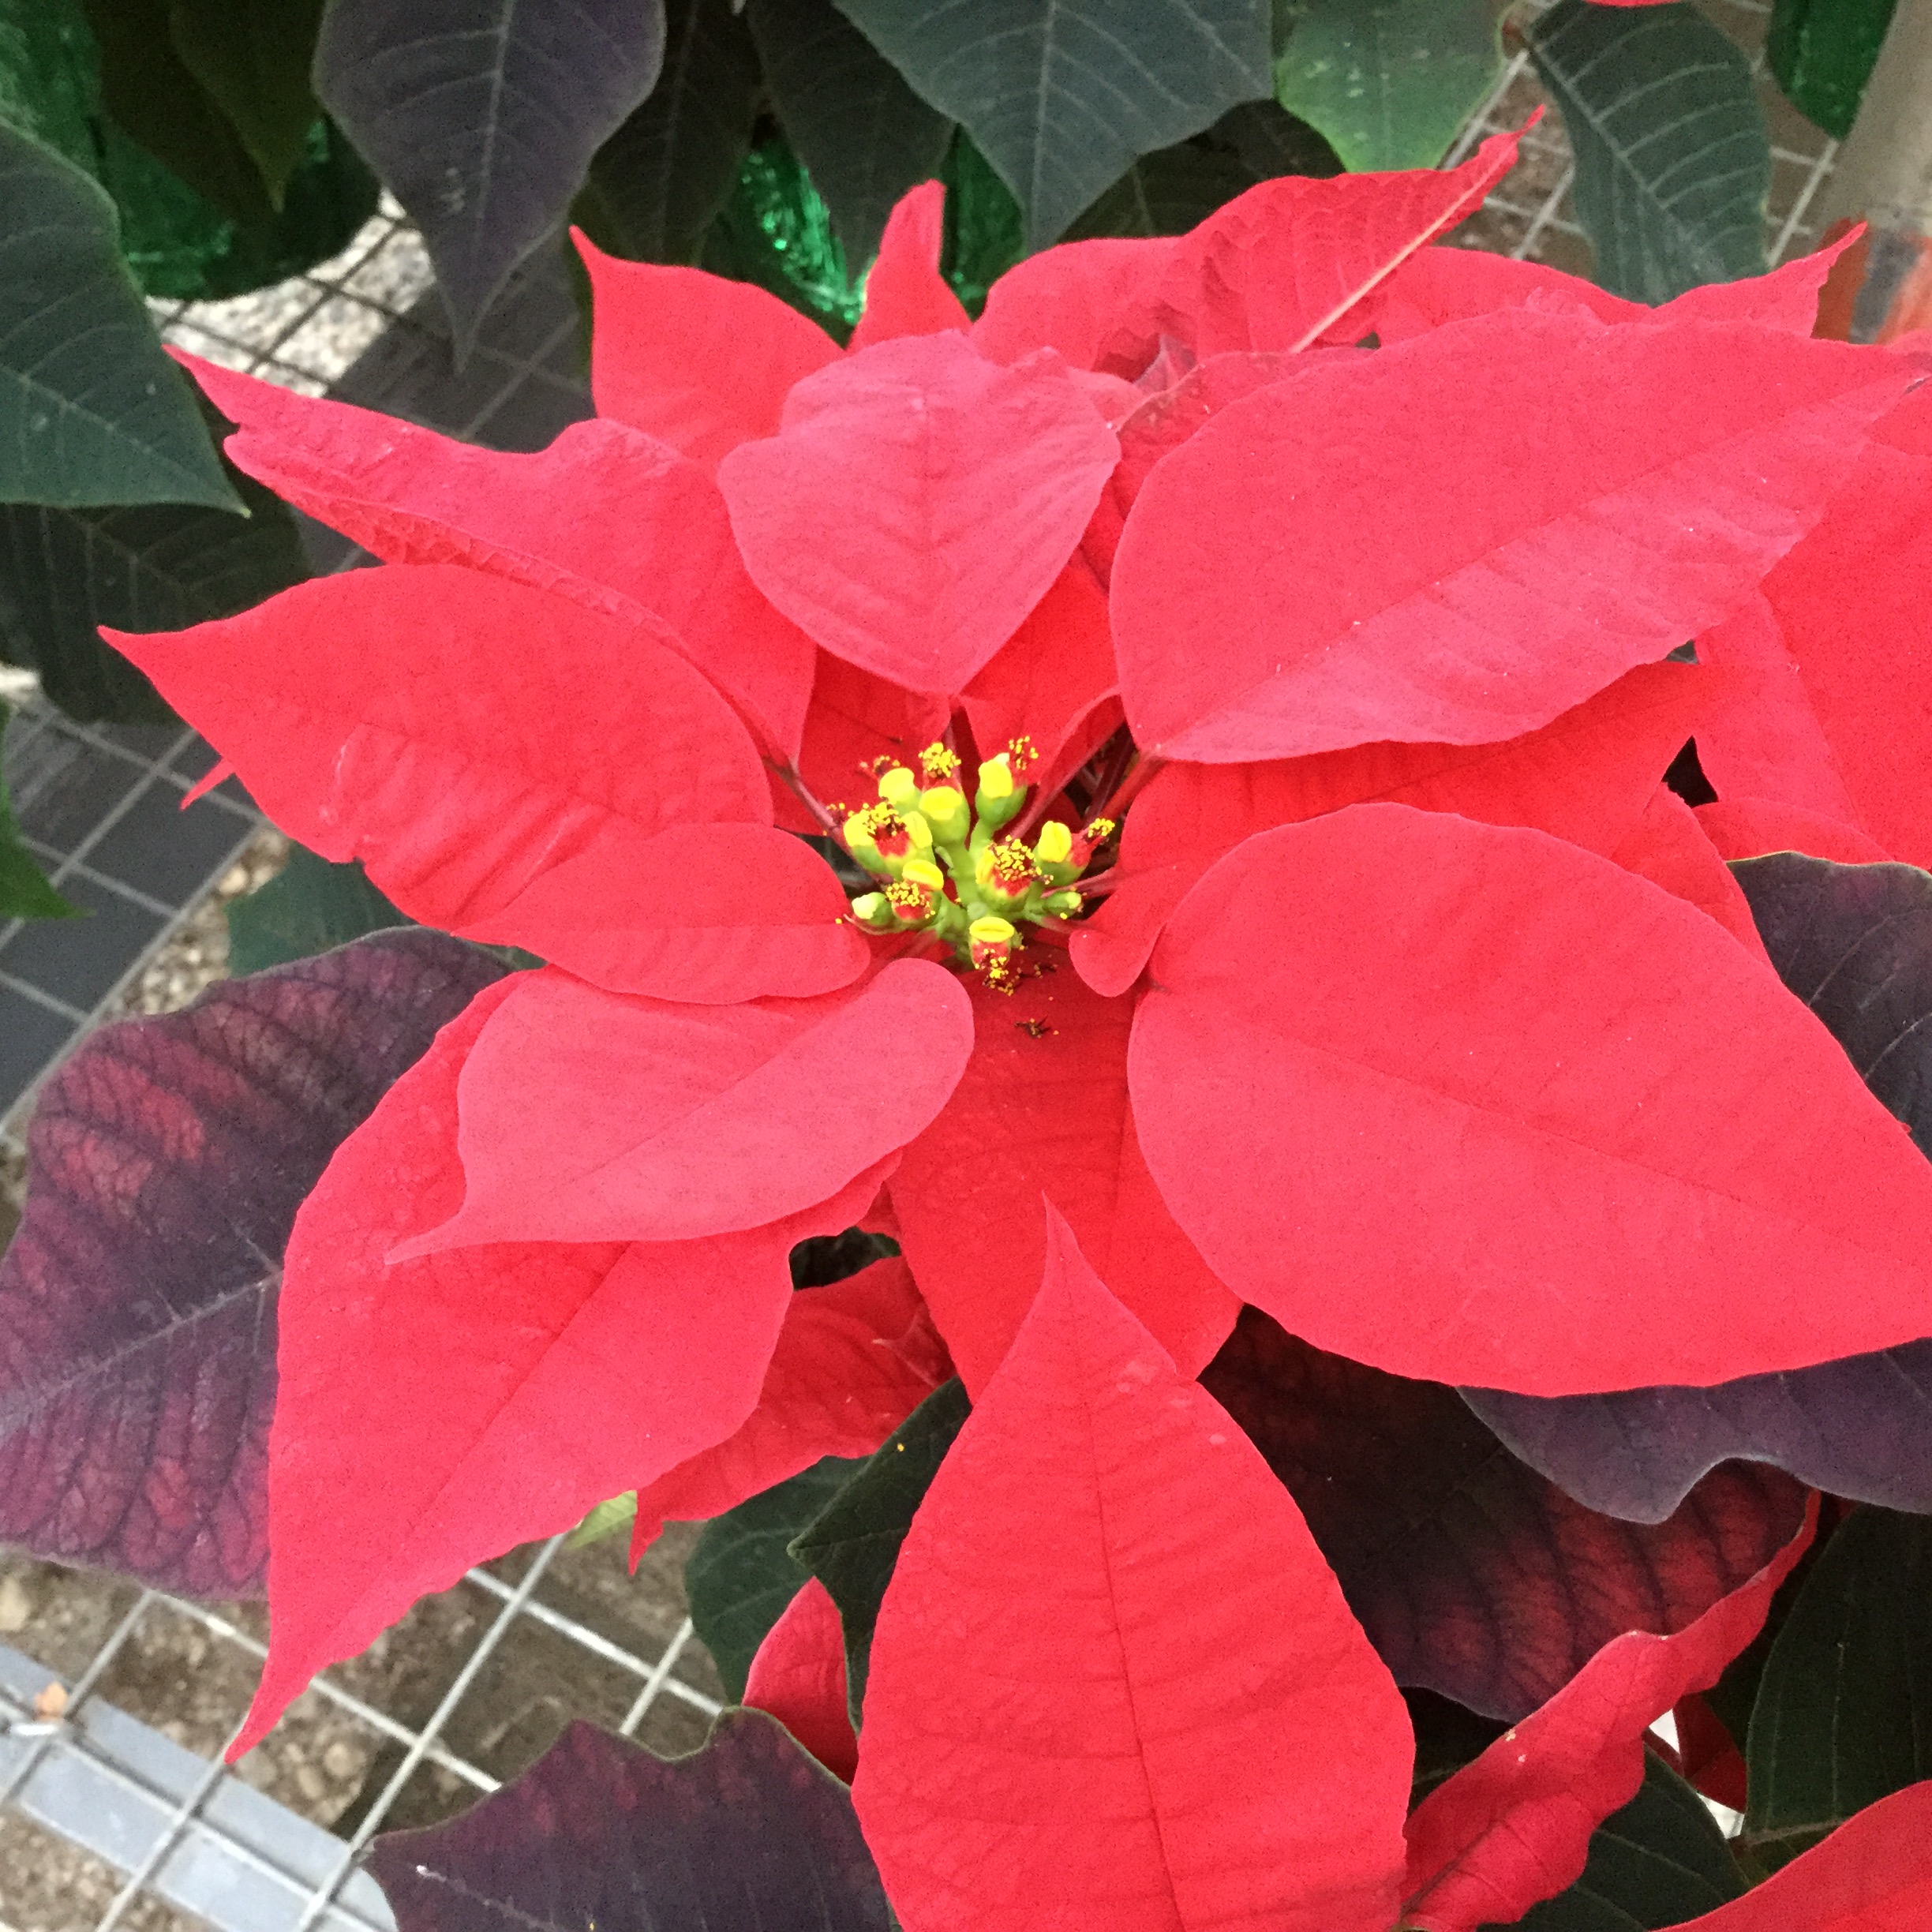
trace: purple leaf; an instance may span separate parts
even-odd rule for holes
[[[810,1758],[775,1720],[757,1710],[726,1711],[699,1752],[670,1762],[582,1720],[571,1724],[544,1758],[510,1784],[444,1825],[380,1838],[368,1862],[404,1932],[885,1932],[893,1922],[845,1788]]]
[[[1785,1475],[1739,1462],[1712,1471],[1669,1520],[1653,1528],[1591,1512],[1512,1456],[1447,1385],[1401,1379],[1310,1347],[1250,1307],[1200,1381],[1241,1426],[1295,1498],[1354,1612],[1398,1683],[1438,1691],[1485,1715],[1514,1722],[1556,1693],[1606,1641],[1630,1631],[1676,1633],[1752,1575],[1795,1534],[1805,1513],[1804,1491]]]
[[[1707,1388],[1664,1387],[1546,1400],[1485,1390],[1464,1390],[1465,1401],[1515,1452],[1591,1507],[1642,1522],[1661,1521],[1706,1471],[1727,1458],[1748,1457],[1779,1466],[1807,1484],[1846,1497],[1912,1512],[1932,1512],[1932,1340],[1787,1372],[1745,1377]],[[1932,875],[1903,864],[1847,865],[1782,852],[1732,866],[1772,960],[1787,986],[1839,1040],[1876,1097],[1906,1125],[1922,1151],[1932,1154]]]
[[[440,934],[412,930],[374,935],[320,957],[214,987],[185,1012],[109,1025],[89,1038],[41,1091],[28,1139],[28,1195],[20,1228],[0,1262],[0,1537],[60,1561],[109,1567],[168,1590],[212,1597],[260,1593],[266,1564],[266,1447],[275,1395],[275,1301],[283,1249],[296,1211],[341,1142],[449,1020],[504,969],[482,950]]]

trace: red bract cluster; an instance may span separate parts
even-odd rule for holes
[[[597,416],[535,455],[501,455],[197,365],[240,465],[384,560],[183,635],[119,641],[295,838],[368,872],[414,918],[549,961],[485,990],[341,1148],[288,1246],[271,1482],[272,1650],[245,1747],[307,1680],[474,1563],[637,1488],[639,1531],[721,1511],[829,1455],[869,1451],[955,1368],[976,1405],[908,1535],[875,1631],[853,1795],[905,1926],[1446,1932],[1514,1915],[1576,1876],[1591,1828],[1637,1788],[1644,1731],[1743,1646],[1811,1532],[1787,1485],[1703,1567],[1668,1539],[1669,1607],[1610,1642],[1406,1821],[1411,1735],[1401,1697],[1282,1474],[1197,1380],[1249,1304],[1309,1346],[1387,1375],[1549,1398],[1799,1369],[1932,1331],[1932,1167],[1770,967],[1726,859],[1793,845],[1825,856],[1932,858],[1932,739],[1872,723],[1924,716],[1932,676],[1898,620],[1926,588],[1893,554],[1932,505],[1932,420],[1914,356],[1810,339],[1822,259],[1646,310],[1553,272],[1435,245],[1511,163],[1507,138],[1455,171],[1267,183],[1178,239],[1070,244],[1015,268],[971,323],[938,274],[940,189],[918,189],[895,214],[849,349],[757,289],[591,252]],[[754,1673],[802,1735],[851,1769],[837,1618],[814,1582]],[[857,1223],[893,1234],[903,1258],[795,1295],[789,1250]],[[1722,801],[1694,811],[1661,781],[1691,736]],[[806,837],[837,833],[880,888],[856,900]]]

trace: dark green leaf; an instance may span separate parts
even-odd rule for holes
[[[309,80],[324,0],[169,0],[167,18],[171,41],[181,62],[232,125],[260,177],[271,203],[279,208],[289,178],[305,154],[306,136],[321,111]]]
[[[229,904],[230,972],[238,977],[326,952],[372,932],[411,923],[369,881],[359,861],[334,864],[297,845],[283,871],[254,893]]]
[[[85,171],[92,172],[95,144],[92,122],[99,97],[99,62],[92,38],[73,0],[0,0],[0,118],[56,151]]]
[[[1531,30],[1529,45],[1538,72],[1559,109],[1575,152],[1574,204],[1596,251],[1597,281],[1627,298],[1658,304],[1701,283],[1736,279],[1767,270],[1762,223],[1771,169],[1769,138],[1748,61],[1728,37],[1686,2],[1634,9],[1564,0]]]
[[[845,1787],[811,1758],[777,1720],[755,1709],[724,1712],[698,1751],[669,1761],[581,1720],[571,1724],[541,1759],[504,1788],[443,1825],[379,1838],[368,1861],[403,1932],[888,1932],[894,1923]]]
[[[1782,91],[1799,110],[1837,140],[1848,133],[1896,9],[1898,0],[1775,0],[1765,44],[1767,62]]]
[[[829,208],[848,261],[858,265],[871,259],[893,204],[910,188],[939,174],[952,137],[953,121],[924,103],[830,0],[748,0],[747,12],[774,109],[790,142]]]
[[[652,91],[665,47],[663,0],[334,0],[326,12],[317,47],[313,80],[324,102],[420,227],[454,326],[459,355],[468,352],[485,312],[519,264],[551,236],[581,187],[593,155]]]
[[[1508,1728],[1503,1722],[1481,1716],[1454,1700],[1435,1691],[1411,1687],[1402,1689],[1415,1738],[1416,1753],[1412,1776],[1411,1808],[1451,1776],[1481,1754]]]
[[[1498,22],[1488,0],[1286,0],[1289,34],[1275,60],[1275,94],[1282,105],[1322,132],[1349,170],[1364,171],[1433,167],[1494,84],[1500,68]]]
[[[938,1466],[971,1410],[963,1383],[954,1378],[930,1395],[874,1455],[860,1466],[791,1547],[792,1556],[822,1582],[840,1611],[846,1648],[849,1709],[855,1729],[859,1725],[872,1634],[903,1539]]]
[[[114,208],[99,186],[64,158],[0,120],[0,501],[73,507],[177,503],[238,508],[181,373],[167,358],[120,256]]]
[[[940,174],[946,190],[942,268],[964,305],[976,317],[992,283],[1021,259],[1026,252],[1020,212],[1010,191],[964,130],[957,127]]]
[[[807,1573],[788,1556],[787,1546],[815,1517],[849,1476],[864,1465],[852,1459],[829,1458],[707,1523],[685,1565],[684,1581],[695,1630],[710,1650],[731,1699],[741,1699],[751,1663],[760,1643],[806,1580]]]
[[[234,123],[184,62],[170,31],[170,0],[85,0],[86,13],[99,49],[102,101],[107,112],[125,131],[221,212],[247,227],[264,227],[272,220],[275,208],[263,175]]]
[[[247,608],[307,576],[307,569],[292,514],[271,492],[234,472],[233,479],[251,513],[246,519],[219,511],[170,504],[110,509],[62,510],[29,504],[0,505],[0,657],[36,668],[48,698],[76,718],[129,722],[173,717],[147,680],[98,635],[99,625],[137,632],[176,629]]]
[[[1325,176],[1340,171],[1336,156],[1320,134],[1273,102],[1256,102],[1235,107],[1204,134],[1142,158],[1072,225],[1069,239],[1108,236],[1143,237],[1181,234],[1263,179],[1287,174]]]
[[[1658,1932],[1714,1911],[1745,1889],[1724,1836],[1698,1792],[1653,1754],[1646,1754],[1644,1781],[1634,1799],[1601,1824],[1591,1837],[1585,1872],[1568,1889],[1533,1907],[1516,1923],[1529,1932]]]
[[[46,878],[32,856],[21,841],[6,784],[3,770],[0,770],[0,919],[44,919],[79,916],[79,911],[63,899]],[[0,702],[0,740],[5,736],[10,708]]]
[[[1779,1865],[1799,1855],[1863,1807],[1932,1774],[1932,1519],[1865,1507],[1850,1515],[1823,1551],[1770,1650],[1751,1717],[1747,1747],[1749,1799],[1744,1833],[1753,1852],[1767,1864]]]
[[[668,0],[664,68],[650,95],[597,152],[573,211],[597,246],[631,260],[688,262],[729,194],[747,151],[760,98],[758,54],[743,19],[732,12],[729,0]]]
[[[928,104],[963,124],[1018,200],[1032,247],[1049,244],[1137,158],[1200,131],[1234,104],[1271,93],[1269,0],[841,0],[841,8]]]

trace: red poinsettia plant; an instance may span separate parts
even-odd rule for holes
[[[1854,1501],[1932,1509],[1932,1484],[1898,1392],[1932,1327],[1932,1167],[1916,1144],[1916,1037],[1878,968],[1838,1007],[1828,987],[1932,856],[1932,652],[1925,634],[1932,413],[1923,357],[1811,338],[1824,256],[1649,310],[1564,275],[1442,243],[1514,159],[1504,137],[1454,171],[1266,183],[1178,239],[1076,242],[1021,263],[971,320],[938,274],[939,189],[918,189],[895,214],[848,347],[758,289],[590,251],[596,415],[535,455],[503,455],[197,364],[238,465],[383,560],[189,632],[118,640],[295,840],[368,874],[414,920],[542,960],[485,983],[328,1160],[287,1243],[268,1482],[271,1650],[243,1749],[309,1680],[470,1566],[635,1488],[640,1548],[667,1519],[711,1518],[833,1457],[932,1451],[869,1609],[814,1573],[758,1649],[747,1690],[849,1785],[865,1848],[907,1932],[1054,1926],[1112,1932],[1452,1932],[1515,1919],[1579,1878],[1597,1827],[1638,1794],[1651,1727],[1676,1711],[1676,1769],[1741,1803],[1738,1743],[1701,1700],[1762,1628],[1774,1594]],[[1904,1784],[1699,1927],[1903,1926],[1932,1905],[1931,1787]],[[856,1226],[897,1245],[858,1275],[795,1292],[792,1251]],[[1453,1705],[1482,1735],[1430,1770],[1416,1743]]]

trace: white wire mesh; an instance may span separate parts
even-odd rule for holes
[[[627,1736],[649,1731],[653,1713],[672,1706],[702,1723],[721,1708],[698,1682],[706,1668],[687,1617],[661,1638],[614,1635],[541,1594],[564,1539],[529,1552],[514,1578],[491,1566],[471,1571],[462,1586],[490,1608],[487,1620],[422,1722],[411,1723],[349,1680],[350,1666],[323,1673],[309,1697],[357,1726],[394,1759],[370,1784],[354,1826],[334,1836],[255,1791],[220,1762],[181,1750],[99,1694],[150,1619],[176,1619],[254,1670],[266,1652],[259,1636],[226,1612],[141,1591],[66,1679],[66,1712],[51,1724],[34,1713],[34,1687],[54,1674],[0,1646],[0,1880],[3,1880],[9,1818],[29,1818],[88,1844],[122,1874],[118,1888],[98,1915],[71,1920],[73,1932],[159,1932],[204,1923],[227,1932],[390,1932],[392,1920],[356,1859],[425,1769],[441,1775],[462,1803],[499,1788],[497,1775],[451,1741],[453,1722],[476,1701],[489,1699],[492,1664],[540,1631],[627,1685],[615,1727]],[[317,395],[423,291],[429,276],[419,241],[389,203],[337,260],[264,296],[216,305],[155,305],[168,339],[202,355]],[[1581,271],[1588,246],[1571,207],[1571,150],[1554,115],[1524,140],[1524,161],[1471,225],[1475,244]],[[1774,262],[1815,244],[1809,212],[1833,163],[1835,145],[1783,105],[1766,83],[1775,171],[1766,238]],[[1526,54],[1518,51],[1447,158],[1459,161],[1486,133],[1520,126],[1542,98]],[[1765,0],[1713,0],[1709,10],[1747,47],[1762,42]],[[120,1799],[144,1809],[118,1852],[102,1821]],[[78,1028],[93,1024],[114,1002],[112,994],[88,1010],[54,1002]],[[105,822],[68,862],[84,876],[88,852],[111,827]],[[0,1932],[18,1906],[0,1893]],[[155,1903],[201,1915],[192,1919],[151,1910]],[[531,368],[554,346],[548,340],[531,351]]]

